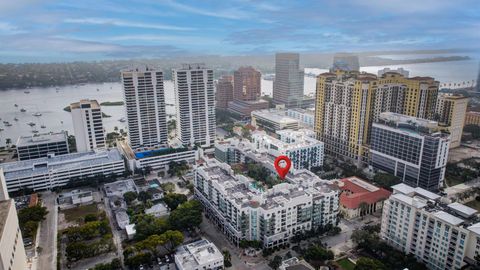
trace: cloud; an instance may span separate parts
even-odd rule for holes
[[[218,44],[218,41],[208,37],[202,36],[194,36],[188,35],[184,36],[178,35],[163,35],[141,34],[135,34],[131,35],[123,35],[113,36],[105,38],[105,40],[114,41],[138,41],[161,42],[174,42],[177,44],[203,44],[214,43]]]
[[[0,51],[23,51],[28,52],[35,51],[40,55],[44,52],[54,52],[58,54],[95,54],[112,57],[120,58],[143,57],[167,57],[188,54],[188,52],[173,46],[163,46],[157,45],[153,46],[135,45],[122,45],[73,39],[53,37],[42,37],[27,35],[13,35],[3,39],[0,45]]]
[[[184,31],[190,31],[195,30],[195,28],[187,27],[183,27],[171,25],[162,24],[154,23],[147,23],[135,22],[123,20],[107,18],[79,18],[75,19],[67,19],[63,21],[66,23],[76,24],[97,25],[110,25],[122,27],[142,28],[149,29],[167,30]]]
[[[7,22],[0,22],[0,34],[7,34],[7,35],[23,33],[26,31],[22,30],[16,26],[13,25]]]
[[[243,19],[250,17],[248,13],[235,8],[231,8],[222,10],[217,10],[213,9],[211,10],[203,9],[199,8],[192,5],[183,4],[177,1],[173,0],[168,0],[161,3],[180,11],[205,16],[236,20]],[[201,1],[197,3],[202,3]]]

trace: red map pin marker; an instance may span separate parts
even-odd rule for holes
[[[279,156],[275,159],[274,164],[275,168],[281,179],[284,179],[285,177],[288,173],[291,166],[291,161],[287,156],[281,155],[283,156]],[[281,167],[280,164],[281,161],[285,161],[286,165],[285,167]]]

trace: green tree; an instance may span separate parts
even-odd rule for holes
[[[401,182],[399,178],[393,175],[386,173],[378,173],[374,176],[373,180],[376,184],[384,188],[388,188]]]
[[[277,255],[277,256],[274,257],[268,264],[272,269],[276,270],[281,266],[282,262],[282,257],[281,257]]]
[[[135,227],[136,231],[135,238],[137,240],[141,240],[145,239],[151,235],[155,234],[159,235],[170,229],[171,227],[167,218],[166,217],[156,218],[151,215],[138,215],[136,218],[136,223]]]
[[[465,125],[463,130],[464,132],[468,132],[472,134],[472,138],[475,139],[479,139],[480,137],[480,126],[471,124],[467,125]]]
[[[137,200],[137,193],[133,192],[134,191],[131,191],[124,193],[123,198],[124,196],[124,199],[128,205],[132,203],[136,198]]]
[[[179,245],[184,242],[184,237],[182,233],[180,231],[174,230],[167,230],[166,232],[160,235],[161,240],[162,238],[164,248],[170,253],[171,252]]]
[[[170,182],[166,182],[168,183],[164,183],[160,184],[160,186],[165,193],[171,193],[175,191],[175,184]]]
[[[164,197],[163,199],[166,205],[168,206],[171,211],[175,210],[178,206],[179,205],[187,201],[187,196],[183,194],[171,193],[167,193]]]
[[[180,230],[185,229],[191,229],[198,228],[202,221],[202,206],[199,202],[195,200],[191,200],[181,204],[175,210],[170,213],[169,221],[173,228]]]
[[[316,245],[311,245],[306,251],[304,255],[304,258],[311,264],[315,267],[317,268],[322,265],[323,265],[325,260],[331,260],[335,257],[334,256],[333,252],[315,244]]]
[[[227,268],[232,266],[231,259],[231,255],[229,251],[230,250],[223,250],[222,255],[223,253],[224,259],[224,267]]]
[[[145,191],[141,191],[138,195],[138,199],[144,203],[148,202],[147,201],[152,199],[152,195],[149,193]]]
[[[357,261],[354,270],[387,270],[387,269],[384,264],[380,261],[375,259],[364,257],[360,257]]]

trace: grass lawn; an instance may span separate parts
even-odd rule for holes
[[[340,265],[341,269],[346,270],[353,270],[355,268],[355,264],[354,264],[346,258],[342,259],[336,262]]]
[[[445,177],[445,180],[447,184],[449,187],[464,183],[466,181],[460,177],[456,177],[448,176],[450,177]]]
[[[480,201],[474,200],[472,201],[465,204],[465,205],[480,211]]]
[[[87,214],[96,214],[98,213],[98,209],[96,204],[94,203],[92,204],[86,205],[69,209],[64,210],[63,212],[65,216],[65,219],[69,222],[75,221],[79,219],[83,219]]]

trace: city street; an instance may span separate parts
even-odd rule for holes
[[[58,210],[56,206],[56,193],[48,191],[41,193],[42,198],[43,206],[45,206],[49,212],[45,220],[41,222],[40,228],[39,239],[37,240],[38,246],[42,247],[42,250],[37,262],[37,269],[41,270],[46,269],[56,269],[57,251],[57,222]]]
[[[271,269],[267,264],[269,263],[260,255],[254,258],[245,256],[242,255],[242,250],[236,247],[228,241],[224,235],[216,228],[214,224],[204,217],[202,223],[200,227],[202,236],[203,236],[214,243],[220,251],[229,250],[231,255],[231,259],[232,265],[231,269],[240,270],[250,270],[248,269],[266,270]],[[244,263],[247,262],[247,264]]]

